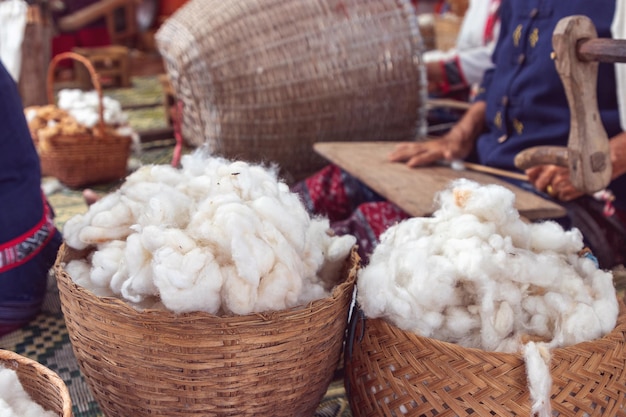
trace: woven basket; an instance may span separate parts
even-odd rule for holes
[[[59,134],[49,137],[34,137],[40,159],[42,174],[56,177],[63,183],[70,187],[80,187],[86,185],[116,181],[126,177],[128,160],[131,149],[131,137],[115,134],[110,127],[106,127],[103,114],[102,90],[98,75],[88,59],[78,54],[71,52],[65,52],[55,56],[50,63],[47,75],[47,91],[49,103],[54,103],[54,94],[53,89],[54,71],[58,63],[65,59],[72,59],[83,63],[89,72],[100,102],[99,113],[99,125],[93,128],[93,134]]]
[[[263,314],[223,317],[198,312],[178,315],[163,311],[138,311],[117,298],[100,298],[74,283],[63,268],[63,262],[83,257],[62,245],[55,268],[63,311],[74,352],[82,372],[106,417],[177,416],[312,416],[326,392],[340,359],[359,257],[354,252],[346,264],[343,281],[336,287],[330,297],[312,302],[307,306]]]
[[[71,399],[67,388],[64,382],[58,375],[48,368],[33,360],[10,351],[0,349],[0,367],[15,370],[22,386],[32,399],[46,410],[55,412],[59,417],[73,417]]]
[[[345,369],[345,384],[354,417],[403,415],[408,416],[531,416],[525,366],[521,355],[491,352],[478,349],[472,349],[403,331],[381,319],[365,319],[359,314],[346,352]],[[620,300],[620,315],[615,329],[603,338],[553,350],[550,369],[553,381],[552,396],[553,414],[565,417],[590,416],[626,417],[626,309]]]
[[[447,51],[456,47],[458,36],[462,23],[462,18],[452,13],[447,13],[435,17],[434,23],[434,27],[435,49],[443,51]]]
[[[252,161],[277,163],[285,180],[289,182],[303,178],[324,165],[324,160],[313,152],[312,145],[320,141],[414,140],[425,135],[426,89],[421,56],[423,45],[416,17],[409,0],[190,0],[162,25],[156,35],[156,41],[177,97],[184,105],[182,131],[186,141],[194,145],[207,144],[209,150],[227,157]]]

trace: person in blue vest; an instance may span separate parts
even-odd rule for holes
[[[551,56],[553,31],[561,18],[574,15],[586,15],[593,21],[599,37],[610,38],[622,26],[616,23],[626,15],[626,0],[599,0],[592,2],[584,0],[502,0],[499,11],[500,31],[492,59],[494,65],[484,75],[477,95],[470,108],[448,133],[434,140],[402,143],[389,155],[389,160],[415,167],[432,164],[438,161],[460,159],[511,171],[518,171],[514,164],[514,158],[520,151],[539,145],[567,146],[570,126],[570,113],[564,89]],[[601,63],[599,67],[597,95],[602,122],[610,139],[612,170],[612,180],[607,189],[612,193],[611,210],[607,211],[607,202],[584,194],[572,185],[568,169],[552,165],[542,165],[527,170],[529,184],[519,184],[561,202],[567,210],[568,216],[558,220],[565,228],[578,227],[603,269],[626,263],[626,175],[626,117],[624,112],[626,101],[626,82],[618,89],[616,71],[617,64]],[[372,192],[335,166],[331,165],[294,186],[293,191],[300,193],[310,212],[328,214],[338,233],[351,233],[356,235],[360,245],[371,251],[381,231],[408,216],[398,208]]]
[[[31,137],[23,111],[22,101],[15,82],[0,61],[0,336],[23,326],[33,319],[39,312],[46,293],[48,273],[54,262],[62,239],[61,235],[53,223],[53,211],[42,192],[40,162]]]
[[[600,38],[612,38],[612,23],[626,11],[623,0],[600,0],[592,2],[581,0],[558,1],[532,0],[502,0],[500,8],[500,35],[492,59],[495,66],[486,72],[477,97],[469,110],[448,134],[437,140],[401,144],[389,155],[392,161],[404,162],[413,167],[429,164],[442,159],[464,159],[515,172],[514,158],[519,152],[530,147],[542,145],[567,146],[570,126],[570,114],[565,92],[551,56],[553,31],[561,18],[573,15],[585,15],[593,21]],[[614,211],[611,216],[603,212],[604,204],[591,196],[585,195],[571,184],[568,168],[551,165],[536,166],[526,171],[534,188],[561,202],[568,210],[568,218],[563,220],[564,226],[577,226],[593,248],[602,265],[611,266],[625,261],[626,217],[626,147],[625,121],[620,119],[620,106],[626,102],[626,90],[618,90],[614,64],[599,64],[597,95],[602,122],[610,139],[612,170],[612,181],[607,189],[612,191]],[[617,92],[623,94],[619,104]]]

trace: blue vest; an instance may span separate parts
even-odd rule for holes
[[[15,82],[0,61],[0,244],[6,243],[30,230],[42,219],[44,209],[42,200],[40,163],[25,119],[20,96]]]
[[[569,134],[570,116],[566,95],[553,61],[550,57],[552,50],[552,36],[555,26],[561,18],[572,15],[586,15],[594,22],[599,37],[611,38],[610,28],[615,10],[615,0],[504,0],[501,4],[501,32],[493,57],[495,68],[486,73],[477,99],[486,101],[486,132],[479,137],[476,148],[479,163],[515,171],[513,160],[520,151],[529,147],[541,145],[566,146]],[[614,69],[614,64],[599,64],[597,97],[602,120],[609,138],[622,131],[619,118]],[[616,206],[626,207],[626,178],[620,178],[609,186],[617,198]]]

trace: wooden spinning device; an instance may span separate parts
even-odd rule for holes
[[[597,102],[598,62],[613,63],[626,61],[626,40],[598,38],[594,23],[586,16],[576,15],[560,19],[553,33],[553,58],[565,90],[571,115],[570,132],[567,147],[541,146],[530,148],[519,153],[515,160],[515,165],[522,170],[536,165],[551,164],[569,167],[572,184],[578,189],[590,194],[604,189],[610,183],[612,171],[610,158],[608,137],[601,121]]]

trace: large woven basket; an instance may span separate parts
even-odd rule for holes
[[[99,77],[91,63],[87,58],[72,52],[65,52],[55,56],[50,63],[47,76],[47,91],[49,103],[54,104],[54,93],[53,89],[54,71],[59,62],[66,59],[72,59],[83,63],[89,72],[100,102],[99,111],[99,124],[92,133],[72,134],[59,134],[44,138],[35,138],[43,175],[53,176],[69,187],[80,187],[86,185],[116,181],[126,177],[128,160],[131,150],[131,137],[115,134],[112,129],[105,127],[102,91]]]
[[[523,358],[518,354],[499,353],[467,348],[401,330],[381,319],[369,319],[357,314],[353,336],[347,346],[345,365],[345,383],[353,415],[357,417],[402,415],[407,416],[513,416],[530,417],[531,406]],[[564,417],[587,416],[626,417],[626,309],[620,300],[620,314],[616,328],[603,338],[553,350],[550,369],[553,381],[552,394],[552,414]]]
[[[139,311],[116,298],[100,298],[74,283],[63,268],[64,262],[81,256],[62,245],[55,268],[63,311],[74,352],[82,372],[104,414],[108,417],[175,416],[312,416],[328,388],[334,372],[339,364],[358,263],[358,255],[353,253],[343,272],[345,277],[328,298],[317,300],[303,307],[261,314],[225,317],[219,317],[205,313],[176,314],[157,310]]]
[[[15,371],[22,386],[32,399],[46,410],[54,412],[61,417],[73,417],[71,399],[67,388],[63,380],[54,372],[40,363],[11,351],[0,349],[0,367],[11,369]]]
[[[231,158],[279,164],[286,182],[301,179],[323,166],[324,160],[313,152],[312,144],[319,141],[415,140],[425,135],[426,85],[421,57],[423,46],[416,17],[409,0],[190,0],[162,25],[156,35],[156,41],[177,98],[184,104],[182,130],[186,141],[194,145],[206,144],[215,153]]]

